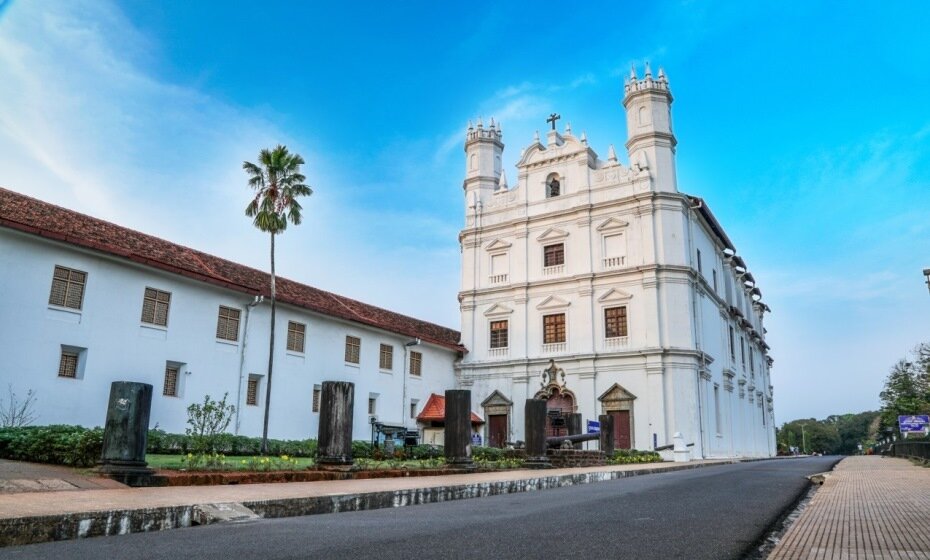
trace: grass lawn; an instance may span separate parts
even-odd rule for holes
[[[289,458],[285,461],[278,457],[242,456],[226,456],[222,467],[213,467],[209,468],[203,467],[195,468],[191,470],[291,470],[304,469],[313,465],[315,461],[311,458]],[[187,455],[146,454],[146,460],[150,468],[177,470],[190,468],[186,461]],[[262,459],[267,459],[266,463],[261,463]]]

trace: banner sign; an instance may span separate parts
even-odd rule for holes
[[[587,434],[600,434],[600,423],[597,421],[587,420]]]
[[[898,417],[898,419],[901,433],[915,433],[913,432],[923,433],[927,432],[930,425],[930,415],[903,415]]]

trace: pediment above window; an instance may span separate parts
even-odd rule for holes
[[[628,227],[629,223],[624,221],[617,218],[612,217],[600,224],[596,229],[602,232],[608,231],[619,230]]]
[[[598,399],[599,401],[604,402],[626,401],[635,400],[637,397],[615,382],[606,392],[604,392]]]
[[[554,241],[566,238],[569,235],[566,231],[555,228],[549,228],[536,238],[537,240],[543,242]]]
[[[616,302],[626,302],[633,298],[631,294],[615,288],[612,288],[598,298],[598,301],[603,303]]]
[[[488,309],[484,312],[484,316],[490,317],[505,316],[511,314],[513,310],[501,304],[494,304]]]
[[[501,251],[509,249],[513,245],[508,242],[501,239],[496,239],[485,246],[485,250],[490,252],[495,251]]]
[[[570,306],[570,302],[564,299],[557,296],[549,296],[536,306],[537,310],[542,310],[557,309],[566,308]]]

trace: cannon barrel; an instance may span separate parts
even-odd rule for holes
[[[580,434],[564,436],[559,436],[547,437],[546,440],[547,447],[553,448],[557,448],[565,441],[575,444],[587,441],[594,441],[599,439],[599,434]]]

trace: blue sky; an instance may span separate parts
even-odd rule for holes
[[[705,198],[745,257],[774,313],[766,320],[773,352],[777,420],[877,408],[882,379],[893,362],[918,342],[930,340],[930,298],[920,272],[930,263],[930,42],[925,39],[930,6],[924,2],[816,3],[588,2],[581,8],[559,3],[257,3],[60,1],[36,2],[0,0],[0,185],[257,267],[267,268],[266,241],[241,214],[249,195],[240,162],[281,141],[304,156],[315,193],[306,204],[306,223],[278,241],[278,271],[287,277],[457,328],[458,232],[462,224],[463,131],[468,118],[495,116],[503,125],[508,177],[515,180],[514,162],[550,112],[557,111],[603,155],[613,143],[622,157],[626,126],[620,101],[623,77],[632,63],[665,67],[672,88],[680,190]]]

